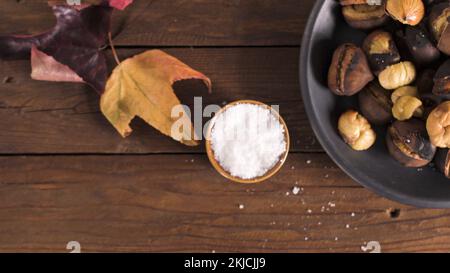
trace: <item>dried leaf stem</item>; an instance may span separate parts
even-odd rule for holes
[[[108,34],[109,43],[111,47],[113,55],[117,64],[120,65],[121,62],[120,61],[118,57],[118,55],[116,51],[112,40],[112,35],[110,31]]]

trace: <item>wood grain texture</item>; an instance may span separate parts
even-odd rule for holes
[[[0,85],[0,113],[4,118],[0,119],[0,126],[7,129],[0,132],[0,154],[71,153],[181,153],[204,152],[203,146],[196,148],[188,148],[164,136],[138,119],[133,123],[134,133],[124,140],[107,121],[99,111],[99,96],[85,85],[66,83],[53,83],[34,81],[30,79],[30,69],[27,61],[0,62],[0,79],[10,77],[10,83]],[[310,127],[303,107],[298,80],[298,70],[299,48],[205,48],[193,49],[177,48],[166,51],[206,74],[213,80],[213,93],[208,96],[206,88],[199,82],[185,82],[176,84],[175,88],[182,102],[194,110],[194,96],[201,96],[204,105],[215,104],[219,105],[241,99],[250,99],[257,100],[273,105],[279,105],[281,114],[288,124],[291,134],[293,151],[321,151]],[[120,49],[119,54],[122,60],[147,49]]]
[[[304,111],[298,83],[298,54],[303,29],[314,0],[135,0],[135,4],[124,12],[115,12],[113,32],[122,59],[154,46],[167,47],[167,51],[211,77],[214,83],[213,95],[208,95],[200,82],[190,81],[176,84],[175,89],[184,104],[192,106],[194,96],[202,96],[204,104],[220,104],[240,99],[255,99],[271,104],[278,104],[291,132],[292,152],[280,173],[266,183],[255,185],[242,185],[229,182],[216,173],[208,162],[202,146],[191,150],[160,134],[139,120],[133,122],[134,134],[123,140],[99,112],[97,95],[84,85],[30,81],[29,61],[0,62],[0,171],[0,252],[66,252],[67,241],[80,241],[83,252],[320,252],[362,252],[361,247],[370,241],[380,241],[382,252],[450,252],[450,214],[448,210],[417,209],[391,202],[359,186],[338,169],[323,152],[314,137]],[[54,19],[44,0],[1,0],[0,33],[38,33],[53,26]],[[291,193],[294,187],[302,188],[298,195]]]
[[[236,184],[225,180],[212,169],[205,155],[192,155],[112,156],[0,157],[0,172],[2,176],[0,187],[0,212],[3,216],[0,225],[0,251],[46,251],[65,252],[66,242],[74,240],[79,241],[84,252],[110,251],[157,252],[209,252],[213,251],[240,252],[337,252],[341,251],[362,252],[361,247],[371,240],[380,241],[383,252],[450,251],[449,210],[435,210],[415,209],[390,202],[369,192],[348,179],[324,154],[296,154],[289,157],[285,168],[276,176],[263,184],[249,185]],[[388,212],[392,209],[400,209],[399,215],[395,218]],[[292,193],[293,186],[299,186],[302,190],[297,196]]]
[[[135,3],[124,11],[115,13],[112,31],[115,36],[115,44],[120,45],[145,46],[149,45],[162,46],[231,46],[292,45],[300,45],[303,29],[314,1],[288,0],[135,0]],[[28,34],[40,33],[52,27],[55,22],[51,11],[43,0],[28,0],[24,1],[10,0],[1,0],[0,5],[0,10],[4,11],[0,17],[0,33],[5,34],[13,33]]]

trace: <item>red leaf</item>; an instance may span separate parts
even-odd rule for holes
[[[109,6],[120,10],[124,10],[128,5],[132,4],[133,0],[109,0]]]
[[[53,10],[57,20],[56,26],[51,30],[45,33],[34,36],[6,36],[0,37],[0,58],[5,59],[15,59],[26,58],[30,56],[31,48],[34,46],[40,51],[51,57],[57,62],[66,66],[75,72],[85,82],[90,85],[100,94],[104,91],[104,89],[108,74],[105,53],[100,49],[107,44],[107,37],[110,30],[110,24],[112,11],[112,7],[102,6],[91,6],[80,10],[67,6],[54,6]]]
[[[36,46],[32,46],[31,57],[32,72],[31,77],[35,80],[49,81],[66,82],[84,82],[82,78],[81,78],[71,69],[69,67],[58,62],[52,57],[37,49]]]
[[[48,3],[50,6],[63,5],[71,6],[79,10],[83,9],[92,5],[102,5],[112,7],[121,10],[123,10],[135,0],[80,0],[79,5],[75,4],[78,3],[75,1],[69,2],[66,0],[48,0]]]

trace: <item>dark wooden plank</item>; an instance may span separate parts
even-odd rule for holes
[[[256,185],[244,185],[232,183],[220,177],[212,168],[204,155],[98,156],[68,156],[0,157],[0,251],[49,251],[64,252],[68,241],[80,241],[83,251],[89,252],[106,251],[177,251],[209,252],[213,251],[240,252],[335,252],[342,251],[361,252],[361,247],[370,241],[380,241],[383,252],[449,251],[450,247],[448,227],[450,220],[448,210],[436,210],[416,209],[396,204],[369,192],[348,179],[324,154],[296,154],[290,156],[285,166],[279,174],[269,181]],[[302,191],[296,196],[291,191],[294,186],[302,187]],[[399,213],[389,213],[394,209],[399,209]]]
[[[135,3],[123,12],[116,12],[114,17],[113,32],[116,36],[115,41],[116,45],[173,45],[190,46],[271,45],[299,45],[304,27],[309,13],[315,1],[285,0],[204,0],[191,1],[177,0],[135,0]],[[3,0],[0,4],[1,15],[0,20],[0,34],[13,33],[30,34],[42,32],[52,27],[55,21],[51,12],[44,0],[29,0],[25,1]]]
[[[99,111],[97,94],[84,85],[67,83],[54,83],[34,81],[30,79],[29,61],[0,62],[0,79],[11,76],[10,83],[0,84],[0,127],[5,129],[0,132],[0,154],[62,153],[170,153],[203,152],[203,146],[194,149],[185,147],[160,134],[152,128],[139,121],[133,122],[134,134],[125,140],[120,137]],[[239,99],[253,99],[262,101],[272,105],[280,105],[280,112],[287,122],[291,133],[293,151],[321,151],[320,145],[316,142],[304,111],[298,80],[298,48],[214,48],[188,49],[178,48],[167,51],[211,77],[214,86],[213,94],[208,95],[205,87],[199,82],[187,82],[176,84],[176,90],[182,102],[193,108],[194,96],[202,96],[204,105],[213,104],[219,105]],[[122,60],[146,49],[123,49],[119,51]]]

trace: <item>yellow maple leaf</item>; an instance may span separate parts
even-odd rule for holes
[[[172,109],[176,106],[181,104],[174,92],[172,86],[176,81],[188,79],[199,79],[203,81],[211,92],[211,80],[203,74],[194,70],[177,59],[159,50],[150,50],[121,62],[114,70],[107,82],[104,94],[102,95],[100,103],[101,110],[104,115],[123,137],[127,136],[133,131],[130,127],[130,123],[137,115],[150,125],[157,129],[162,133],[173,138],[182,143],[191,146],[198,145],[198,141],[195,140],[193,127],[190,121],[191,129],[180,138],[171,135],[172,127],[176,119],[172,117]],[[185,112],[183,116],[187,116]]]

